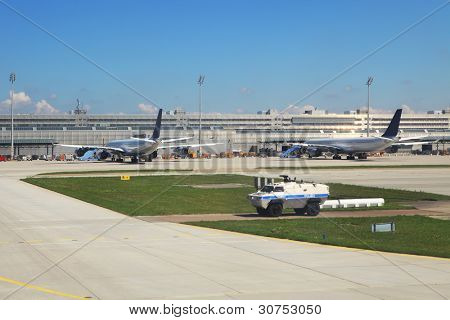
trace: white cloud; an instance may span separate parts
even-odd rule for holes
[[[404,104],[399,107],[403,110],[403,113],[408,114],[412,114],[416,112],[412,109],[412,108],[407,105]]]
[[[158,108],[150,104],[140,103],[139,105],[138,103],[138,108],[141,112],[146,113],[156,113],[158,112]]]
[[[52,114],[59,113],[59,110],[54,107],[45,100],[43,99],[39,101],[38,101],[35,106],[35,113],[38,114]]]
[[[402,105],[398,108],[395,108],[394,110],[381,108],[370,107],[370,113],[373,114],[385,114],[383,115],[389,114],[393,114],[396,109],[403,109],[403,114],[408,114],[415,113],[415,111],[410,107],[406,105]],[[356,108],[363,114],[367,113],[367,106],[363,106],[359,108]]]
[[[379,108],[372,108],[371,106],[370,111],[370,113],[373,114],[390,114],[394,113],[394,110]],[[413,109],[407,105],[403,104],[405,105],[401,105],[399,108],[403,110],[403,114],[411,114],[416,112]],[[367,107],[365,106],[359,109],[361,113],[367,113]],[[397,108],[396,108],[394,109],[399,109]]]
[[[20,106],[29,105],[31,102],[31,98],[24,92],[15,92],[13,96],[14,100],[14,106]],[[11,103],[11,99],[10,98],[6,98],[8,99],[3,100],[0,104],[1,107],[6,108],[4,107],[9,107]]]
[[[373,114],[389,114],[394,113],[392,112],[394,111],[390,110],[379,108],[370,107],[370,113]],[[363,113],[367,113],[367,106],[362,106],[364,107],[359,108],[360,112]]]
[[[251,89],[247,87],[241,87],[240,89],[240,93],[244,95],[249,94],[251,93]]]

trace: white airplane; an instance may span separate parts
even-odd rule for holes
[[[333,159],[341,159],[341,155],[346,155],[348,160],[354,160],[356,155],[359,159],[366,159],[369,153],[382,151],[392,146],[428,144],[436,142],[434,141],[418,141],[412,142],[412,140],[419,140],[425,137],[412,137],[402,138],[398,137],[399,126],[401,118],[402,109],[397,109],[386,131],[380,137],[335,138],[313,139],[307,140],[303,143],[296,144],[288,150],[282,153],[281,157],[289,157],[291,153],[297,150],[302,153],[306,153],[310,158],[314,157],[318,157],[327,152],[334,154]]]
[[[134,164],[138,162],[140,158],[146,158],[146,160],[151,161],[155,158],[159,149],[180,148],[207,146],[213,146],[221,143],[192,144],[172,145],[167,145],[170,143],[192,139],[194,137],[186,137],[170,139],[160,139],[160,135],[162,114],[162,109],[159,109],[155,127],[151,138],[137,138],[133,137],[129,139],[119,140],[114,140],[109,142],[104,146],[55,144],[59,146],[77,148],[76,153],[80,158],[80,160],[103,160],[111,156],[114,161],[123,162],[124,157],[131,157],[131,160]]]

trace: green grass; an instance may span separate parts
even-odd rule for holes
[[[106,208],[132,216],[184,214],[233,213],[250,213],[255,211],[246,198],[247,194],[254,192],[252,177],[240,175],[163,175],[159,176],[142,176],[132,177],[130,181],[121,181],[119,177],[77,177],[55,178],[28,178],[23,180],[29,183]],[[331,198],[362,198],[385,197],[386,205],[377,209],[400,209],[411,208],[403,202],[408,201],[412,202],[420,200],[450,200],[449,196],[439,195],[421,192],[416,192],[330,183]],[[203,189],[193,188],[192,185],[201,184],[215,184],[236,183],[247,185],[239,188]]]
[[[450,165],[441,164],[433,165],[372,165],[366,165],[362,164],[360,165],[338,166],[309,166],[303,162],[296,166],[281,166],[277,167],[275,166],[263,167],[259,167],[256,169],[273,170],[343,170],[366,169],[388,169],[392,168],[399,169],[424,168],[439,169],[446,168],[450,168]]]
[[[132,216],[145,215],[186,214],[252,212],[253,208],[246,199],[246,195],[255,190],[251,186],[253,182],[251,177],[235,175],[165,175],[163,176],[144,176],[132,177],[130,181],[121,181],[119,177],[81,177],[59,178],[28,178],[23,181],[94,204]],[[224,184],[227,183],[235,183],[248,184],[248,187],[217,189],[199,189],[189,186],[197,184]]]
[[[385,198],[385,205],[381,207],[370,208],[370,209],[385,210],[390,209],[394,210],[399,209],[409,209],[414,208],[413,203],[416,201],[427,201],[450,200],[450,196],[417,191],[411,191],[383,188],[359,186],[336,183],[326,183],[330,188],[331,199],[367,198]],[[349,209],[341,209],[345,211]]]
[[[450,221],[420,216],[394,216],[392,217],[342,218],[319,219],[265,220],[231,221],[212,221],[192,222],[186,224],[270,237],[325,244],[373,250],[450,258]],[[396,224],[396,232],[371,233],[371,224],[381,222],[392,222]]]

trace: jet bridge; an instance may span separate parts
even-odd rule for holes
[[[53,157],[54,151],[54,146],[57,142],[53,139],[14,139],[14,155],[21,155],[21,152],[27,151],[27,154],[47,155],[51,154]],[[0,154],[10,155],[11,139],[2,139],[0,142]]]

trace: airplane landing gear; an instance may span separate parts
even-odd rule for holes
[[[337,155],[333,155],[333,160],[340,160],[343,158],[341,156],[336,154]]]
[[[111,161],[114,162],[122,163],[123,162],[123,158],[122,158],[118,156],[114,155],[111,157]]]
[[[132,157],[131,159],[131,163],[138,163],[139,161],[138,157]]]
[[[366,153],[362,153],[357,155],[358,157],[358,159],[362,160],[363,159],[367,159],[367,154]]]
[[[355,160],[355,156],[353,155],[347,155],[347,160]]]

